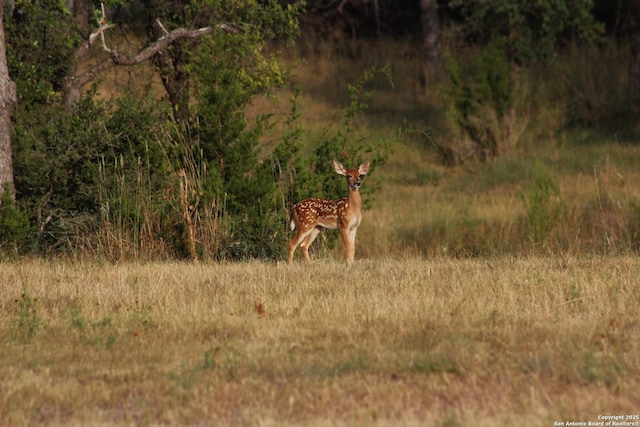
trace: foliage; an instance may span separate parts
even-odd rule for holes
[[[161,237],[163,228],[171,230],[172,222],[162,223],[158,218],[166,218],[170,210],[162,196],[170,184],[169,152],[157,142],[156,135],[162,122],[162,107],[142,91],[131,88],[130,96],[106,103],[93,101],[91,91],[72,112],[68,112],[55,103],[49,105],[20,103],[14,126],[14,149],[15,185],[19,203],[31,223],[31,247],[43,253],[73,250],[83,247],[92,247],[101,228],[127,224],[139,236],[141,230],[147,230],[149,236]],[[154,226],[147,223],[151,211],[156,218]],[[158,194],[153,203],[149,203],[148,194]]]
[[[70,30],[73,26],[73,21],[63,1],[25,1],[17,2],[10,20],[5,18],[7,42],[7,57],[10,74],[17,86],[20,103],[27,104],[48,104],[55,101],[56,91],[60,90],[62,81],[72,64],[73,52],[80,40]]]
[[[64,111],[56,94],[72,63],[73,38],[64,38],[71,25],[57,25],[56,38],[45,32],[23,37],[34,28],[31,22],[14,22],[11,40],[15,52],[12,73],[23,96],[16,116],[14,134],[16,187],[18,198],[34,227],[33,243],[42,251],[99,246],[111,257],[138,256],[142,247],[169,247],[168,253],[194,258],[210,249],[195,244],[227,240],[229,249],[239,247],[232,241],[252,242],[250,248],[232,256],[275,256],[272,231],[281,220],[276,197],[276,185],[270,163],[258,160],[258,140],[268,124],[266,115],[249,125],[244,110],[254,95],[266,93],[285,82],[287,72],[275,55],[266,53],[266,40],[277,38],[287,39],[297,32],[296,13],[300,5],[281,7],[276,1],[262,2],[209,1],[202,4],[157,2],[151,10],[167,24],[215,25],[217,31],[196,49],[193,44],[177,44],[168,50],[188,48],[173,65],[182,67],[193,78],[198,108],[196,114],[179,123],[165,123],[166,104],[151,101],[142,90],[132,88],[130,96],[108,103],[97,101],[90,90],[73,111]],[[228,236],[204,237],[197,230],[212,228],[223,211],[230,221]],[[51,45],[64,55],[54,55],[23,44],[30,39],[34,47]],[[68,19],[69,15],[61,4],[51,9]],[[231,31],[222,31],[220,23],[233,27]],[[33,3],[34,10],[45,10],[37,3]],[[48,23],[65,22],[52,17]],[[208,216],[212,206],[216,206],[213,217]],[[131,246],[122,242],[131,240],[135,243]],[[114,238],[123,240],[115,245]]]
[[[307,6],[305,12],[301,14],[301,25],[305,34],[311,34],[317,38],[329,38],[352,39],[356,37],[363,39],[367,38],[372,39],[381,35],[402,36],[410,36],[420,33],[420,0],[389,0],[372,2],[367,0],[352,0],[345,2],[331,2],[324,0],[306,0]],[[280,0],[286,2],[292,0]]]
[[[307,197],[311,194],[315,194],[320,183],[313,171],[312,157],[303,155],[304,143],[303,139],[304,131],[300,122],[302,115],[299,104],[299,99],[302,93],[302,88],[298,86],[294,90],[293,94],[290,99],[291,109],[284,119],[284,127],[281,140],[272,153],[270,158],[275,179],[278,184],[278,190],[282,202],[282,206],[288,209],[292,207],[294,203]]]
[[[5,184],[3,193],[0,197],[0,251],[8,250],[15,253],[18,249],[18,245],[26,238],[29,232],[29,222],[27,218],[17,205],[14,199],[14,193],[9,184]]]
[[[528,0],[515,2],[510,0],[451,0],[448,5],[449,10],[460,15],[458,30],[466,41],[483,45],[490,44],[493,39],[505,39],[509,60],[519,64],[528,64],[551,58],[559,45],[578,37],[591,41],[597,39],[602,31],[602,27],[595,19],[592,13],[594,0]]]
[[[275,196],[276,184],[270,162],[263,162],[257,157],[260,138],[269,123],[269,115],[260,116],[251,124],[247,121],[245,109],[254,96],[266,93],[283,84],[287,74],[282,64],[272,56],[263,53],[265,48],[261,33],[257,31],[248,31],[238,34],[221,31],[214,36],[206,38],[196,53],[197,58],[191,68],[195,76],[195,97],[198,101],[197,119],[192,126],[198,141],[191,149],[191,157],[206,167],[206,172],[200,180],[203,206],[208,205],[212,200],[225,198],[225,213],[232,218],[230,237],[233,244],[227,246],[228,252],[232,257],[274,257],[277,253],[275,242],[282,233],[279,224],[282,207]]]
[[[162,112],[167,109],[147,93],[131,88],[130,96],[115,100],[107,105],[104,127],[108,137],[108,144],[97,156],[99,176],[95,184],[99,207],[99,211],[94,214],[100,229],[91,232],[98,235],[103,255],[111,259],[119,259],[131,257],[160,257],[182,253],[183,237],[179,230],[180,212],[171,205],[179,193],[174,170],[170,161],[177,157],[178,150],[163,141],[163,133],[166,127]],[[131,242],[123,246],[124,241]]]
[[[502,133],[496,130],[503,127],[513,105],[515,84],[511,65],[506,56],[504,41],[500,39],[494,39],[487,47],[475,54],[468,64],[462,65],[452,57],[447,58],[447,74],[448,80],[444,89],[445,95],[449,101],[449,115],[452,126],[459,133],[458,138],[469,138],[475,145],[479,151],[478,155],[483,159],[495,158],[502,154],[504,142]]]
[[[105,134],[100,127],[100,122],[92,119],[102,116],[101,108],[91,101],[91,92],[72,114],[61,108],[58,92],[67,73],[73,65],[73,53],[79,41],[73,31],[73,21],[63,2],[50,2],[19,2],[13,10],[13,17],[7,20],[7,44],[10,72],[18,88],[19,102],[14,114],[12,131],[16,196],[23,211],[29,217],[34,235],[29,246],[43,243],[46,234],[54,227],[57,231],[68,230],[68,223],[64,220],[71,212],[75,218],[78,212],[96,210],[96,192],[93,186],[97,175],[94,160],[104,141]]]
[[[390,80],[391,67],[370,67],[372,58],[365,45],[350,50],[349,58],[333,56],[317,69],[332,75],[314,75],[313,88],[307,95],[300,86],[291,97],[291,109],[280,122],[276,109],[252,119],[254,97],[286,93],[291,61],[285,66],[279,57],[280,42],[297,33],[293,9],[276,8],[276,2],[207,1],[177,12],[166,2],[161,21],[169,28],[179,25],[192,28],[210,23],[229,25],[224,32],[219,25],[203,42],[171,46],[167,52],[183,54],[189,99],[186,120],[175,120],[173,104],[148,92],[149,88],[129,88],[127,97],[101,102],[92,88],[72,112],[61,108],[58,91],[62,79],[72,63],[75,38],[60,35],[71,27],[69,15],[55,2],[46,3],[60,28],[45,26],[38,33],[36,21],[10,19],[12,71],[21,95],[13,120],[17,201],[4,203],[4,226],[9,247],[55,255],[65,251],[112,260],[186,258],[210,259],[279,258],[288,236],[288,208],[304,197],[340,198],[346,194],[344,179],[335,173],[330,162],[336,159],[351,167],[369,159],[374,169],[361,190],[369,208],[379,187],[379,167],[387,160],[395,139],[387,137],[397,125],[432,126],[440,102],[417,93],[415,45],[392,59],[395,82],[404,87],[381,93],[385,107],[368,110],[373,79]],[[626,68],[619,66],[629,53],[622,46],[610,46],[613,55],[606,55],[597,47],[554,50],[569,37],[570,30],[557,31],[552,52],[562,53],[562,59],[533,68],[525,49],[514,42],[527,31],[505,32],[496,26],[496,32],[467,34],[463,48],[451,52],[449,76],[444,98],[457,139],[473,143],[473,153],[492,162],[444,170],[420,176],[420,171],[430,170],[428,154],[422,151],[408,159],[394,156],[393,162],[411,179],[392,182],[367,227],[388,227],[388,237],[366,231],[360,235],[366,255],[404,253],[408,248],[429,255],[473,256],[520,252],[525,241],[546,249],[552,237],[558,248],[589,252],[605,238],[611,250],[638,250],[638,210],[632,186],[609,200],[603,191],[603,204],[573,199],[565,205],[556,190],[561,185],[551,166],[534,167],[531,158],[541,155],[546,166],[577,148],[564,149],[573,136],[553,134],[565,124],[601,124],[603,117],[616,117],[615,137],[635,142],[636,128],[619,126],[627,116],[619,116]],[[544,108],[534,125],[546,129],[551,141],[529,138],[521,145],[513,128],[522,128],[530,118],[517,109],[523,104]],[[591,158],[610,158],[596,150],[571,160],[572,169],[591,174]],[[346,81],[357,81],[348,87],[349,102],[334,120],[344,98],[320,91],[343,92]],[[547,80],[529,92],[522,76]],[[479,2],[468,3],[488,16],[504,9],[488,10]],[[336,82],[335,61],[346,60],[338,70],[342,81]],[[601,128],[594,139],[599,143],[610,128]],[[532,2],[521,2],[512,8],[528,8]],[[461,2],[449,2],[461,10],[467,10]],[[331,119],[317,119],[330,109]],[[27,1],[29,8],[45,4]],[[636,176],[623,172],[629,183]],[[367,69],[359,80],[352,75]],[[531,14],[519,15],[527,24]]]
[[[99,205],[95,186],[98,175],[98,167],[97,160],[106,147],[108,136],[102,121],[95,119],[103,116],[104,110],[87,98],[73,113],[66,112],[58,106],[20,104],[19,111],[26,113],[17,115],[14,131],[14,161],[16,193],[21,204],[28,212],[32,222],[38,232],[37,241],[41,243],[53,225],[60,232],[67,227],[65,219],[70,214],[97,211]],[[49,236],[55,240],[57,236]]]
[[[152,42],[164,35],[164,26],[194,28],[209,26],[214,28],[213,39],[231,47],[229,52],[222,51],[214,52],[222,54],[216,59],[228,66],[228,71],[235,70],[234,78],[241,80],[248,91],[263,91],[282,83],[282,72],[277,61],[263,51],[267,41],[280,39],[287,41],[298,33],[297,15],[301,6],[300,2],[282,7],[277,0],[262,1],[210,0],[195,2],[188,0],[171,1],[163,0],[147,0],[143,2],[147,9],[147,31]],[[201,44],[201,40],[180,39],[172,42],[168,48],[153,57],[153,61],[162,77],[162,81],[172,105],[174,117],[181,122],[191,120],[190,105],[190,87],[188,83],[194,76],[192,66],[194,62],[192,56]],[[211,42],[208,47],[204,46],[211,51]]]
[[[518,144],[522,134],[532,120],[528,113],[532,101],[517,109],[516,100],[527,97],[525,80],[534,65],[548,64],[565,45],[586,41],[593,42],[599,39],[602,29],[592,13],[593,0],[578,1],[532,0],[516,2],[506,0],[474,1],[453,0],[446,7],[456,17],[455,34],[461,42],[475,52],[469,61],[459,53],[465,49],[449,54],[447,64],[447,80],[444,90],[448,103],[451,126],[459,142],[452,149],[460,159],[469,156],[490,159],[512,152]]]

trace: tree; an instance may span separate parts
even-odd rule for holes
[[[298,12],[300,4],[291,5],[283,9],[276,0],[240,2],[233,0],[144,0],[146,15],[147,45],[133,54],[124,55],[106,44],[105,35],[114,25],[108,21],[104,3],[97,13],[91,10],[91,0],[74,0],[71,11],[74,18],[76,31],[80,41],[74,55],[75,62],[63,82],[63,97],[68,110],[78,103],[84,87],[99,75],[116,66],[133,66],[151,59],[157,68],[173,109],[175,119],[181,123],[189,118],[190,81],[189,64],[192,53],[202,37],[212,34],[217,31],[235,33],[250,31],[261,31],[266,38],[282,29],[282,22],[289,23]],[[80,72],[77,65],[86,60],[91,50],[100,40],[108,55]]]
[[[458,30],[465,41],[471,44],[485,45],[496,39],[504,39],[509,61],[522,65],[545,60],[550,57],[558,46],[573,39],[580,38],[594,40],[601,32],[602,28],[592,14],[594,0],[525,0],[521,1],[503,0],[451,0],[448,5],[450,13],[459,16]]]
[[[212,29],[215,37],[221,37],[222,33],[235,35],[239,42],[242,38],[251,37],[254,46],[260,46],[267,40],[275,38],[289,38],[298,32],[297,19],[300,6],[298,2],[283,8],[276,0],[249,1],[227,0],[205,0],[197,2],[190,0],[143,0],[147,10],[147,31],[151,43],[155,40],[161,40],[167,33],[165,26],[170,27]],[[155,52],[152,56],[152,60],[158,71],[172,107],[175,119],[180,122],[186,121],[190,116],[190,100],[191,80],[190,61],[195,50],[201,43],[200,37],[178,37]],[[246,52],[246,56],[251,56],[251,52]]]
[[[149,41],[148,45],[131,55],[123,55],[114,48],[108,47],[103,34],[114,26],[108,22],[104,3],[99,18],[94,21],[95,14],[91,11],[91,4],[89,0],[75,0],[72,4],[72,13],[76,26],[76,30],[81,40],[74,54],[74,62],[68,74],[63,81],[63,97],[66,107],[70,109],[79,102],[84,87],[99,75],[116,66],[133,66],[158,56],[158,52],[165,52],[169,46],[178,44],[179,40],[186,39],[192,40],[200,38],[213,32],[213,27],[208,25],[195,29],[190,29],[182,27],[167,31],[157,15],[154,21],[154,27],[159,29],[153,32],[153,36]],[[87,58],[92,48],[100,39],[102,46],[109,56],[95,63],[80,73],[77,65]],[[171,99],[173,99],[174,91],[165,84]],[[231,28],[222,24],[217,27],[225,31]]]
[[[151,34],[143,48],[117,49],[118,42],[109,34],[119,18],[107,9],[86,9],[87,0],[75,0],[68,11],[62,2],[22,2],[15,10],[8,33],[9,66],[21,97],[20,114],[15,114],[13,134],[17,195],[32,225],[30,244],[41,251],[72,249],[69,243],[94,240],[102,228],[118,223],[124,235],[132,236],[131,247],[139,247],[140,238],[163,246],[165,255],[200,256],[219,256],[219,247],[229,241],[235,256],[265,254],[263,242],[267,232],[281,225],[280,210],[273,205],[275,185],[269,162],[260,161],[257,145],[266,122],[248,123],[243,110],[252,97],[284,82],[287,72],[267,43],[274,38],[288,39],[297,33],[296,6],[281,7],[276,1],[201,0],[191,2],[184,12],[198,19],[174,19],[169,11],[159,8],[151,17],[131,13],[131,20],[121,29],[128,35],[154,21],[163,34]],[[169,63],[165,78],[172,79],[172,69],[183,69],[187,91],[176,91],[186,108],[169,98],[147,97],[144,87],[131,88],[127,97],[107,102],[94,98],[95,86],[86,86],[108,68],[137,64],[158,54],[169,57],[181,48],[186,54]],[[241,252],[232,237],[234,226],[256,245]],[[224,215],[224,226],[207,227]],[[174,120],[166,114],[172,108]]]
[[[443,63],[442,59],[440,29],[440,23],[438,13],[438,6],[436,0],[420,0],[421,14],[422,38],[422,44],[424,52],[424,71],[425,83],[428,88],[431,82],[438,82],[441,76]]]
[[[5,0],[0,0],[0,196],[5,190],[5,185],[13,186],[13,167],[11,137],[11,117],[13,109],[17,103],[17,89],[9,74],[6,52],[6,44],[4,22]]]

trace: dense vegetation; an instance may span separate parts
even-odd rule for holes
[[[632,15],[627,7],[616,12],[590,2],[484,2],[440,2],[444,62],[443,77],[437,82],[423,79],[417,21],[389,12],[373,32],[353,30],[367,25],[359,1],[333,15],[352,23],[345,33],[323,31],[328,21],[315,19],[322,2],[310,2],[305,13],[295,3],[212,1],[199,2],[142,2],[135,7],[112,1],[107,15],[120,31],[108,28],[105,45],[134,50],[158,35],[156,21],[172,28],[212,26],[214,32],[200,39],[174,43],[150,63],[136,66],[148,74],[118,72],[94,81],[71,108],[65,90],[69,76],[107,56],[97,45],[81,65],[73,62],[82,39],[72,16],[60,2],[20,2],[6,20],[10,72],[21,98],[13,117],[15,200],[6,192],[0,210],[1,249],[5,255],[33,254],[87,256],[110,260],[187,258],[196,259],[282,258],[289,206],[307,196],[341,197],[345,185],[330,167],[333,157],[352,165],[367,159],[391,176],[397,164],[411,164],[416,175],[408,180],[425,191],[446,188],[448,199],[469,197],[485,179],[496,200],[503,196],[521,205],[504,221],[457,211],[457,221],[421,223],[396,235],[395,251],[413,247],[426,254],[470,255],[572,248],[588,252],[637,250],[640,243],[639,205],[636,190],[628,185],[633,165],[616,164],[605,173],[626,175],[625,186],[593,201],[574,202],[563,188],[570,179],[563,168],[571,150],[585,150],[580,140],[594,141],[594,150],[636,140],[634,100],[629,98],[625,63],[629,45],[621,22],[609,17]],[[363,188],[367,201],[383,211],[389,194],[406,191],[397,186],[406,168],[381,187],[375,172]],[[308,117],[320,103],[328,105],[326,114]],[[597,164],[584,162],[581,172],[592,173]],[[392,10],[389,2],[380,2],[378,13]],[[300,59],[317,66],[311,73]],[[384,254],[391,249],[368,243]],[[630,147],[624,155],[632,158],[638,154]],[[581,232],[569,231],[578,222]]]

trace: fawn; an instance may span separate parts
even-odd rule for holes
[[[369,171],[370,166],[369,162],[362,163],[357,169],[347,169],[339,162],[334,159],[333,164],[336,173],[345,176],[348,186],[348,197],[340,200],[330,200],[314,198],[310,198],[300,201],[292,207],[290,218],[290,227],[292,231],[298,228],[297,234],[289,241],[288,259],[291,263],[296,247],[300,245],[304,258],[310,260],[308,249],[323,228],[334,229],[340,229],[345,248],[347,263],[352,263],[354,259],[356,232],[362,218],[362,200],[359,191],[362,177]]]

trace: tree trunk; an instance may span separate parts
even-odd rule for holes
[[[189,87],[190,79],[187,68],[190,58],[190,41],[179,38],[153,56],[152,60],[158,71],[172,107],[174,119],[179,122],[184,122],[190,117],[189,110]],[[187,15],[185,11],[189,3],[185,1],[172,1],[167,11],[165,2],[161,0],[145,0],[144,2],[152,19],[149,23],[149,33],[152,39],[156,40],[164,36],[166,30],[158,24],[158,20],[162,17],[167,18],[175,24],[182,25],[190,25],[182,20]],[[168,11],[170,17],[166,16]]]
[[[95,38],[92,39],[92,28],[90,20],[91,13],[89,0],[76,0],[67,2],[75,24],[75,30],[79,35],[81,40],[80,44],[74,53],[74,60],[62,82],[62,89],[63,101],[66,108],[70,110],[80,102],[84,86],[87,82],[92,80],[95,75],[91,75],[91,79],[85,79],[78,75],[78,67],[88,56],[90,52],[92,42]]]
[[[11,118],[12,112],[17,102],[17,91],[15,83],[11,80],[8,69],[6,54],[6,42],[4,26],[4,22],[5,0],[0,0],[0,196],[4,191],[4,186],[8,183],[13,190],[13,168],[11,138]]]
[[[628,83],[629,98],[632,103],[636,104],[640,103],[640,0],[634,0],[629,4],[630,10],[629,9],[630,44],[629,71]]]
[[[186,40],[177,40],[171,44],[169,49],[164,50],[153,57],[153,62],[160,72],[161,80],[169,98],[172,108],[174,119],[178,122],[186,122],[190,116],[189,107],[189,75],[186,70],[189,59],[188,49],[185,48]],[[155,33],[156,38],[161,37],[162,33]]]
[[[441,50],[440,25],[439,21],[437,0],[420,0],[421,16],[421,21],[423,41],[424,61],[424,73],[425,87],[429,90],[430,86],[438,82],[442,75],[442,67],[443,69]]]

